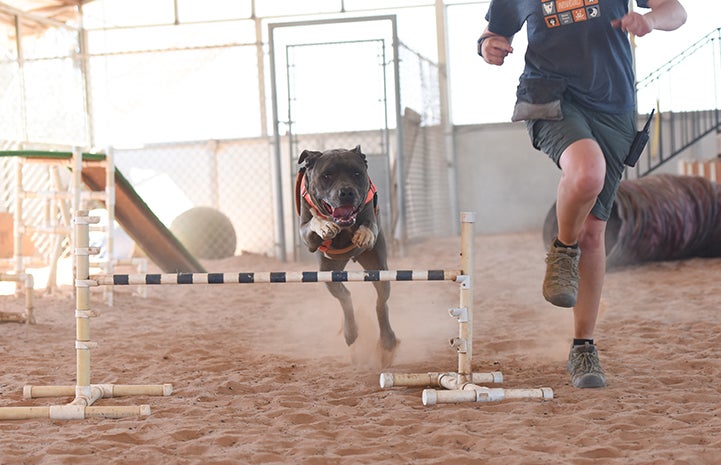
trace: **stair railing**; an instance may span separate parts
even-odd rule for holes
[[[636,167],[626,169],[625,178],[636,178],[644,176],[654,171],[714,131],[721,134],[721,28],[717,28],[702,38],[639,81],[636,85],[639,109],[649,108],[645,115],[639,115],[639,124],[643,124],[653,107],[657,112],[651,131],[651,139]],[[699,93],[698,88],[707,88],[709,92]]]

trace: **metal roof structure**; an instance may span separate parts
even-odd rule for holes
[[[35,17],[47,19],[53,22],[57,22],[64,23],[77,18],[79,13],[79,5],[90,2],[81,0],[5,0],[0,3],[0,12],[13,13],[21,12],[33,15]],[[0,14],[0,22],[7,22],[8,18]]]

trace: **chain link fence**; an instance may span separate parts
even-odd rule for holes
[[[401,105],[404,109],[403,120],[406,179],[405,197],[407,238],[412,239],[447,236],[452,233],[455,218],[451,218],[451,188],[449,184],[448,165],[443,128],[441,118],[439,81],[437,64],[419,54],[402,43],[399,48],[400,58]]]
[[[79,57],[79,32],[69,27],[49,27],[26,19],[19,19],[17,28],[13,27],[14,19],[0,13],[0,106],[0,127],[3,141],[30,141],[37,143],[87,144],[88,140],[86,118],[82,63]]]
[[[273,232],[272,173],[270,159],[270,147],[267,138],[252,139],[154,144],[135,149],[114,149],[116,165],[159,219],[172,230],[173,221],[185,212],[199,206],[213,208],[227,217],[233,225],[236,238],[236,254],[250,252],[272,255],[274,243]],[[224,244],[225,238],[213,236],[214,232],[201,223],[198,228],[205,228],[208,244]]]
[[[49,25],[39,20],[0,13],[0,151],[10,152],[29,148],[31,144],[36,147],[63,145],[88,145],[88,134],[84,90],[84,76],[79,52],[80,32],[72,27],[58,24]],[[24,236],[23,253],[30,258],[40,257],[46,261],[69,255],[70,247],[68,236],[70,227],[68,216],[61,213],[61,197],[69,192],[69,177],[65,167],[25,162],[15,156],[1,156],[0,161],[0,214],[5,219],[2,224],[2,260],[12,257],[13,218],[16,208],[16,185],[21,180],[23,190],[47,194],[22,200],[22,223],[31,227]],[[36,231],[39,229],[55,230],[49,233]],[[55,199],[49,196],[50,191],[56,193]]]

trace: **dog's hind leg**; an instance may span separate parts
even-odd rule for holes
[[[352,345],[358,337],[358,330],[355,318],[353,305],[351,295],[346,286],[341,283],[335,282],[328,282],[326,285],[330,293],[340,302],[344,317],[343,330],[345,341],[348,346]]]
[[[356,340],[358,336],[358,329],[355,318],[354,309],[350,292],[345,285],[339,282],[325,282],[326,286],[330,293],[340,302],[344,317],[343,330],[345,341],[348,346],[352,345]],[[323,256],[320,258],[320,269],[323,271],[340,271],[344,269],[348,260],[339,260],[341,261],[331,260]]]
[[[398,343],[390,324],[388,302],[390,296],[391,284],[387,281],[373,283],[377,294],[376,307],[377,318],[379,326],[381,347],[385,352],[392,353]],[[358,259],[359,264],[366,270],[387,270],[388,268],[386,259],[385,244],[381,235],[374,249],[363,254]]]
[[[382,348],[386,351],[390,351],[394,350],[397,344],[396,337],[391,327],[389,316],[389,309],[387,303],[390,296],[390,283],[386,281],[382,282],[375,282],[373,283],[377,293],[376,310],[380,333],[380,337]]]

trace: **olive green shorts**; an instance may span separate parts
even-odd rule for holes
[[[601,112],[584,107],[573,101],[567,99],[562,102],[563,119],[558,121],[544,120],[531,120],[526,123],[534,147],[548,155],[558,166],[561,155],[568,146],[581,139],[593,139],[599,144],[606,161],[606,172],[604,185],[591,211],[593,215],[604,221],[609,219],[619,184],[625,168],[624,162],[636,133],[635,112],[620,113],[618,114]]]

